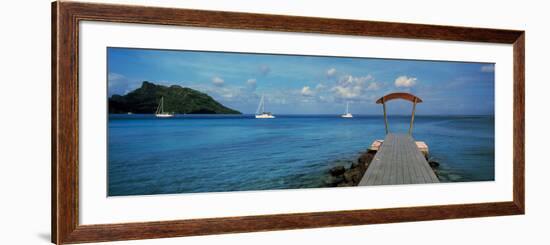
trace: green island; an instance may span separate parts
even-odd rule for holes
[[[138,114],[151,114],[155,112],[159,104],[160,99],[163,98],[164,102],[164,111],[179,114],[242,114],[239,111],[226,107],[208,95],[199,91],[190,88],[182,87],[178,85],[165,86],[161,85],[157,85],[144,80],[141,87],[124,95],[113,95],[109,98],[108,102],[109,114],[133,113]]]

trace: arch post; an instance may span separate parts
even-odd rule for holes
[[[408,132],[409,135],[412,135],[412,129],[413,131],[415,112],[416,108],[416,104],[424,102],[423,101],[423,100],[416,96],[412,94],[403,92],[399,92],[395,93],[391,93],[383,96],[376,101],[376,104],[382,104],[383,106],[384,113],[385,129],[387,135],[389,132],[389,127],[387,117],[386,102],[396,99],[401,99],[409,101],[413,103],[412,114],[411,118],[410,125]]]
[[[387,119],[386,104],[384,99],[382,100],[383,110],[384,117],[385,127],[385,131],[387,135],[389,132],[388,122]]]
[[[410,123],[409,132],[408,130],[409,135],[412,135],[412,131],[413,127],[415,114],[415,110],[417,102],[417,100],[418,99],[414,98],[413,105],[412,114]]]

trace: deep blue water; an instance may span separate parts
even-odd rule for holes
[[[355,160],[376,139],[384,139],[384,119],[380,116],[356,116],[352,119],[343,119],[333,115],[304,116],[278,115],[276,119],[266,120],[253,119],[253,115],[224,116],[214,115],[181,115],[167,119],[158,119],[151,115],[110,115],[108,125],[108,196],[233,191],[325,187],[328,168]],[[424,141],[428,144],[431,157],[440,163],[441,182],[489,181],[494,179],[494,116],[415,116],[414,139]],[[410,117],[389,117],[391,132],[407,132]]]

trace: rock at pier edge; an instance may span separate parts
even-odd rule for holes
[[[375,140],[367,150],[361,154],[355,162],[354,161],[348,169],[343,166],[336,166],[330,169],[329,172],[330,176],[326,186],[330,187],[334,187],[357,186],[362,178],[377,152],[383,144],[383,140]],[[439,179],[437,168],[439,167],[439,163],[433,160],[429,160],[429,151],[426,143],[421,141],[415,142],[417,146],[424,156],[429,162],[430,167],[433,169]]]
[[[347,169],[343,166],[335,166],[329,170],[331,177],[328,182],[327,185],[331,187],[356,186],[360,181],[365,172],[377,151],[373,150],[368,150],[361,154],[356,161],[352,163],[350,167]]]

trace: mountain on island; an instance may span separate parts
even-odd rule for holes
[[[229,108],[216,101],[208,95],[199,91],[177,85],[166,86],[158,85],[144,81],[141,87],[124,95],[112,95],[109,99],[109,113],[114,114],[125,113],[154,114],[161,98],[164,98],[164,111],[179,114],[241,114],[240,112]]]

